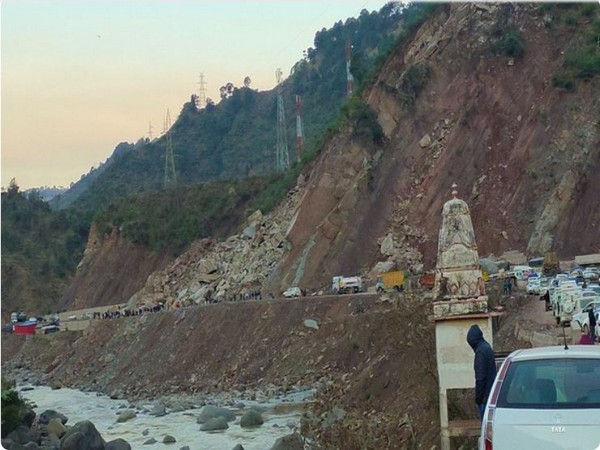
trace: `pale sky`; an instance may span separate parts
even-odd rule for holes
[[[119,141],[133,142],[148,135],[151,121],[154,138],[162,133],[168,108],[173,122],[192,94],[198,94],[200,73],[204,74],[208,98],[219,101],[218,88],[229,81],[240,87],[246,75],[252,79],[251,87],[262,91],[272,89],[276,85],[275,70],[281,68],[286,78],[294,63],[301,59],[303,50],[313,46],[315,32],[324,28],[331,28],[336,21],[359,16],[361,10],[378,11],[386,0],[252,1],[36,1],[6,0],[1,2],[1,185],[5,187],[14,176],[22,190],[42,186],[67,186],[108,158]]]

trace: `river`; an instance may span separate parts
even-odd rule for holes
[[[311,391],[298,392],[282,398],[261,403],[244,401],[245,409],[232,409],[236,414],[236,420],[229,423],[229,429],[216,432],[203,432],[195,421],[200,409],[169,413],[161,418],[137,411],[137,417],[125,422],[117,424],[118,412],[129,406],[127,400],[115,400],[103,395],[64,388],[56,390],[43,386],[27,386],[29,390],[21,391],[22,397],[32,402],[37,416],[49,408],[68,416],[67,426],[83,420],[92,421],[106,442],[119,438],[125,439],[134,450],[151,449],[155,450],[166,449],[175,450],[187,445],[192,450],[230,450],[237,444],[241,444],[245,450],[262,450],[269,449],[279,437],[292,433],[292,427],[299,427],[303,406],[312,395]],[[255,405],[260,406],[265,412],[263,413],[264,425],[253,429],[244,429],[240,427],[239,420],[244,410]],[[176,443],[164,444],[162,440],[166,433],[176,438]],[[143,444],[153,437],[157,442],[151,445]],[[19,386],[20,391],[25,386]]]

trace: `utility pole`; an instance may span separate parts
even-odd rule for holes
[[[151,142],[153,137],[152,132],[152,128],[153,130],[152,124],[150,119],[149,124],[149,139]]]
[[[164,183],[164,189],[168,189],[174,187],[176,184],[176,176],[174,160],[174,156],[172,142],[171,122],[170,113],[167,108],[167,114],[165,120],[165,135],[166,141],[165,160]]]
[[[199,93],[198,100],[197,109],[200,109],[206,106],[206,87],[207,83],[205,82],[204,75],[203,73],[200,73],[199,78]]]
[[[284,105],[282,94],[282,86],[281,84],[282,72],[280,68],[276,69],[277,89],[277,133],[276,156],[276,168],[279,172],[283,172],[289,169],[289,155],[287,139],[286,125]]]
[[[351,71],[351,56],[352,46],[350,41],[348,41],[345,48],[346,52],[346,62],[347,84],[346,88],[347,90],[347,97],[351,99],[353,92],[353,77]]]
[[[296,162],[300,162],[304,143],[304,140],[302,124],[302,98],[299,94],[295,96],[296,116]]]

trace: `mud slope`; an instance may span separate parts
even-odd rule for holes
[[[348,128],[330,141],[309,174],[305,196],[289,235],[292,247],[270,279],[270,287],[283,289],[293,283],[309,287],[326,285],[332,275],[363,273],[385,257],[379,253],[379,244],[387,232],[393,232],[397,241],[413,246],[422,254],[426,267],[434,263],[443,202],[450,198],[451,185],[456,182],[460,195],[471,207],[480,255],[499,254],[515,248],[536,256],[553,247],[563,257],[600,250],[597,232],[600,222],[598,167],[600,163],[600,136],[598,122],[600,115],[600,79],[577,80],[575,92],[564,92],[552,86],[552,75],[559,72],[564,62],[564,51],[576,39],[575,28],[565,28],[557,18],[550,28],[537,5],[519,4],[504,5],[453,4],[442,9],[419,29],[411,41],[389,59],[374,83],[363,92],[362,98],[376,111],[378,120],[389,141],[378,148]],[[520,59],[492,53],[492,30],[499,21],[520,30],[526,51]],[[422,84],[419,90],[410,84],[410,72],[418,70]]]

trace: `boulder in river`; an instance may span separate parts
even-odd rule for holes
[[[197,419],[197,423],[204,423],[213,418],[219,417],[223,417],[227,422],[235,420],[235,416],[234,412],[226,408],[209,405],[203,407]]]
[[[121,438],[120,438],[107,442],[107,444],[105,450],[131,450],[131,446],[128,442]]]
[[[229,428],[227,421],[224,417],[220,416],[218,417],[214,417],[208,420],[200,426],[200,431],[210,431],[223,430]]]
[[[106,443],[101,436],[92,422],[88,421],[80,421],[70,428],[61,440],[61,450],[104,450],[106,447]]]
[[[250,409],[243,414],[240,421],[240,427],[245,428],[257,427],[263,424],[264,422],[262,415],[260,412]]]

